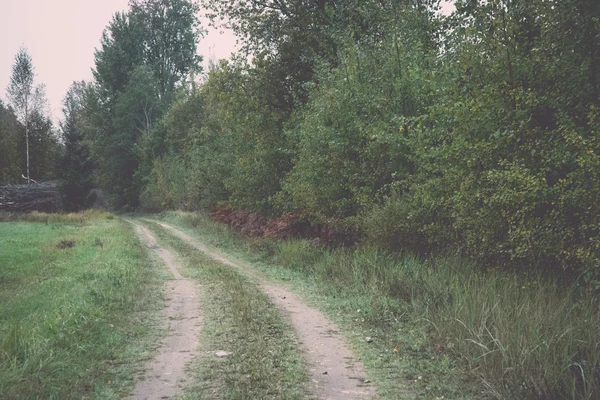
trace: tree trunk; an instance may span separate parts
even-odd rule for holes
[[[27,182],[29,183],[31,182],[30,177],[30,168],[29,149],[29,143],[28,128],[28,124],[26,124],[26,154],[27,174]]]
[[[30,167],[29,146],[29,140],[28,129],[29,125],[28,116],[28,100],[29,102],[28,98],[26,101],[25,108],[25,123],[26,145],[26,154],[27,184],[31,183],[30,176]]]

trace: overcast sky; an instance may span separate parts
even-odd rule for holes
[[[14,58],[20,47],[25,46],[32,58],[36,74],[36,82],[45,84],[47,95],[55,122],[61,117],[61,103],[67,90],[73,81],[91,80],[94,63],[94,49],[100,46],[100,39],[103,31],[110,21],[115,12],[127,10],[129,0],[0,0],[0,98],[6,102],[6,89],[9,83]],[[235,50],[235,37],[230,31],[223,34],[210,28],[208,35],[199,42],[198,53],[203,55],[206,63],[211,56],[217,59],[226,58]],[[208,21],[201,19],[204,28],[208,29]]]

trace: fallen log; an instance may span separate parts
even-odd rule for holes
[[[12,184],[0,187],[0,211],[9,212],[28,212],[32,211],[47,212],[59,212],[63,209],[57,181],[25,184]]]

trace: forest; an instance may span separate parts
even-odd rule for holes
[[[75,83],[65,97],[63,120],[57,130],[41,106],[32,104],[26,123],[17,105],[0,104],[0,183],[19,181],[26,168],[24,126],[28,126],[33,180],[62,179],[68,207],[75,209],[88,206],[92,187],[104,188],[114,209],[159,211],[170,209],[199,210],[225,206],[270,217],[292,214],[315,231],[329,229],[331,241],[370,243],[387,250],[428,253],[452,248],[490,268],[533,269],[585,278],[595,288],[600,267],[599,194],[599,4],[590,0],[550,1],[456,1],[453,14],[443,15],[436,0],[390,1],[206,1],[200,5],[188,0],[158,1],[132,1],[129,11],[113,15],[95,55],[94,81]],[[213,18],[225,18],[243,43],[237,56],[228,61],[211,60],[208,70],[203,72],[195,50],[203,32],[197,17],[201,5]],[[32,99],[44,89],[30,84]]]
[[[74,82],[64,99],[61,123],[55,127],[44,104],[44,87],[34,82],[33,62],[23,48],[16,57],[6,103],[0,103],[0,185],[57,179],[66,212],[88,209],[102,192],[111,210],[159,213],[172,210],[212,213],[213,217],[234,225],[263,224],[255,235],[305,238],[309,245],[337,251],[360,248],[384,254],[409,254],[418,257],[456,256],[476,266],[472,273],[484,276],[507,273],[535,281],[540,277],[579,288],[572,298],[590,305],[584,332],[596,321],[600,280],[600,1],[586,0],[455,0],[453,13],[444,13],[438,0],[131,0],[128,11],[114,14],[96,50],[92,82]],[[578,354],[588,362],[558,366],[568,383],[525,386],[518,379],[498,390],[515,398],[593,398],[600,377],[597,344],[589,343]],[[215,24],[225,21],[240,39],[240,51],[229,60],[210,60],[205,70],[196,49],[204,34],[198,14],[205,11]],[[577,367],[588,377],[574,378]]]
[[[437,1],[344,2],[310,1],[206,2],[213,15],[227,18],[245,47],[233,61],[213,62],[201,82],[200,58],[194,51],[202,33],[197,17],[198,5],[188,1],[132,2],[130,12],[114,15],[97,50],[93,82],[74,84],[66,97],[60,142],[41,107],[34,107],[27,120],[31,143],[32,175],[37,181],[59,176],[74,188],[66,190],[72,207],[84,207],[91,186],[103,187],[110,194],[111,206],[118,209],[205,209],[219,204],[272,216],[301,211],[303,220],[312,225],[328,224],[357,240],[375,243],[387,249],[424,252],[452,246],[488,265],[582,271],[592,279],[597,276],[600,239],[598,228],[598,65],[599,5],[587,1],[459,1],[451,16],[440,15]],[[4,105],[0,105],[2,135],[0,179],[5,183],[20,179],[24,164],[23,120]]]

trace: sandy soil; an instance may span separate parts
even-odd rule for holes
[[[203,323],[203,317],[196,282],[183,278],[179,271],[180,266],[172,253],[158,246],[156,240],[146,228],[136,225],[136,230],[139,235],[160,258],[175,278],[165,283],[166,306],[163,315],[163,323],[168,332],[167,336],[161,340],[155,355],[147,364],[136,385],[133,393],[129,399],[137,400],[154,399],[168,399],[180,393],[185,385],[185,366],[197,355],[198,339]]]
[[[309,368],[311,392],[320,399],[334,400],[351,399],[370,399],[376,396],[376,389],[366,381],[366,372],[362,363],[356,360],[340,334],[337,326],[329,320],[318,310],[307,305],[294,293],[283,287],[271,284],[262,276],[248,265],[244,263],[232,261],[220,253],[170,225],[153,220],[163,227],[214,259],[226,265],[237,268],[244,274],[254,279],[258,282],[274,304],[289,320],[296,333],[299,344]]]

